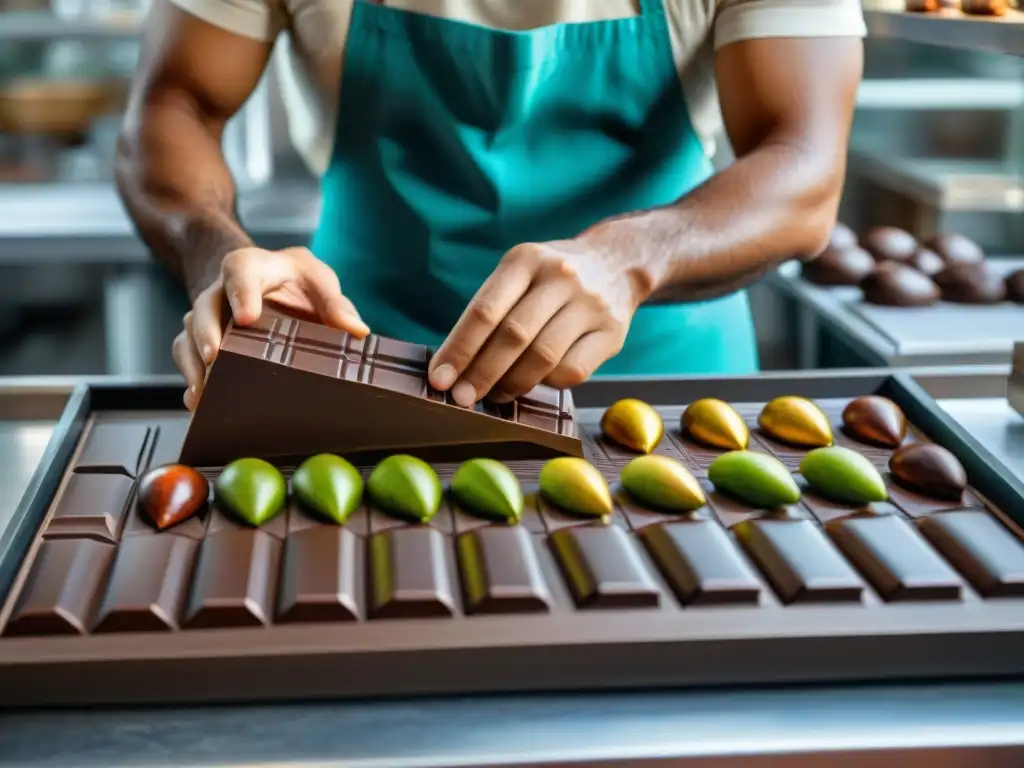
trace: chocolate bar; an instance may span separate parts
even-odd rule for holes
[[[256,324],[243,327],[230,323],[195,411],[180,456],[184,463],[199,467],[222,465],[242,455],[284,462],[327,451],[367,459],[387,453],[406,452],[434,461],[486,456],[501,459],[543,458],[559,455],[581,456],[571,393],[541,385],[514,402],[499,405],[483,402],[471,410],[454,405],[449,393],[433,390],[426,377],[431,354],[426,347],[375,335],[360,340],[344,332],[266,310]]]
[[[578,425],[581,453],[613,484],[614,514],[598,523],[556,508],[538,494],[539,458],[507,462],[524,487],[525,507],[518,525],[496,524],[464,510],[448,495],[430,523],[414,526],[385,514],[368,496],[343,526],[314,517],[295,501],[259,528],[238,523],[212,499],[200,514],[160,533],[134,501],[136,479],[159,461],[178,456],[187,417],[163,413],[94,414],[0,612],[0,705],[241,700],[267,698],[880,679],[1024,672],[1017,649],[1024,638],[1024,542],[972,489],[961,499],[935,500],[902,489],[886,476],[891,501],[860,508],[823,499],[796,476],[804,491],[802,501],[782,510],[760,510],[716,491],[706,479],[708,465],[723,452],[693,444],[670,418],[657,452],[681,461],[699,477],[708,503],[689,514],[669,514],[641,505],[616,484],[619,473],[634,456],[601,437],[595,412],[583,412]],[[751,426],[751,449],[780,456],[794,473],[807,451],[773,441],[757,428],[758,403],[737,403],[736,408]],[[840,442],[861,451],[881,469],[891,452],[859,444],[847,434]],[[818,400],[818,404],[836,425],[847,400]],[[457,463],[432,463],[443,484],[452,479]],[[374,465],[356,465],[365,478]],[[203,469],[212,481],[219,469]]]

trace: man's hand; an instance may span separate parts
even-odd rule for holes
[[[363,337],[369,332],[351,302],[343,296],[336,273],[305,248],[293,248],[275,252],[249,247],[233,251],[223,258],[219,278],[197,296],[190,311],[184,316],[184,328],[173,343],[174,360],[187,381],[184,403],[190,410],[195,407],[205,380],[206,366],[212,363],[221,345],[223,329],[229,316],[239,325],[248,325],[259,319],[265,302],[272,302],[294,313]]]
[[[523,244],[509,251],[472,300],[446,341],[432,359],[429,376],[433,388],[451,391],[455,402],[467,408],[485,397],[494,402],[506,402],[523,395],[542,382],[558,388],[572,387],[584,381],[603,363],[621,350],[632,316],[651,288],[648,280],[582,238],[538,244]]]

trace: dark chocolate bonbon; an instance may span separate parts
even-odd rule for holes
[[[909,262],[918,250],[918,240],[911,234],[898,228],[889,226],[879,226],[871,229],[865,233],[861,240],[861,246],[878,261],[888,261]]]
[[[156,467],[145,473],[138,481],[137,499],[139,506],[157,529],[164,530],[181,523],[199,513],[205,506],[209,500],[210,487],[206,478],[193,468],[176,464]]]
[[[1006,285],[1004,277],[986,263],[982,262],[953,263],[934,276],[934,280],[941,290],[943,299],[952,303],[985,305],[998,303],[1006,299]]]
[[[866,302],[884,306],[917,307],[933,305],[941,296],[941,290],[931,278],[915,269],[904,264],[893,262],[884,262],[877,267],[875,271],[861,282],[861,288]]]
[[[855,286],[875,270],[875,261],[867,251],[856,247],[841,249],[830,247],[813,260],[802,264],[802,275],[809,281],[819,285],[832,286]]]
[[[909,489],[937,499],[959,500],[967,486],[968,480],[965,470],[958,460],[946,449],[939,445],[926,443],[916,443],[905,446],[894,452],[890,460],[890,470],[893,476],[900,484]]]

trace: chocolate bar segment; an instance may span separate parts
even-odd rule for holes
[[[530,533],[520,526],[510,527],[491,525],[460,535],[457,540],[457,549],[467,614],[546,612],[551,610],[551,599]]]
[[[837,601],[860,601],[865,587],[862,580],[811,520],[789,519],[749,519],[735,526],[733,530],[748,553],[771,583],[783,603]]]
[[[143,468],[143,461],[150,431],[148,426],[134,423],[95,423],[89,433],[75,467],[77,472],[118,473],[134,478]]]
[[[45,530],[45,537],[50,538],[84,537],[106,542],[116,542],[133,495],[134,481],[128,476],[116,474],[82,474],[76,473],[71,475],[56,504],[56,508]]]
[[[452,616],[456,611],[456,603],[452,582],[448,546],[445,536],[435,528],[410,526],[391,529],[371,536],[369,540],[370,607],[372,618],[419,618]]]
[[[259,529],[241,529],[208,536],[200,547],[187,610],[186,625],[190,628],[261,626],[269,623],[272,612],[282,542]]]
[[[962,582],[958,576],[909,524],[894,515],[859,515],[836,520],[828,525],[827,531],[849,560],[859,569],[883,599],[889,602],[912,600],[955,600],[961,598]]]
[[[436,461],[490,456],[496,458],[545,458],[560,455],[582,456],[582,443],[577,435],[570,392],[539,388],[511,404],[464,409],[451,404],[447,396],[430,389],[427,377],[429,349],[374,335],[355,344],[345,333],[266,311],[259,329],[229,326],[189,428],[180,460],[193,466],[218,466],[245,455],[284,462],[323,452],[378,458],[382,453],[409,452]]]
[[[936,513],[920,521],[919,529],[929,540],[975,588],[984,597],[1024,597],[1024,544],[983,509],[961,509]]]
[[[167,532],[162,535],[129,537],[118,547],[108,587],[97,617],[95,632],[139,632],[176,630],[179,625],[179,619],[187,593],[195,555],[198,545],[195,540]]]
[[[155,443],[150,461],[150,467],[156,467],[178,463],[189,422],[187,417],[173,419],[161,419],[155,429]]]
[[[112,545],[86,539],[44,541],[38,551],[13,613],[5,629],[4,635],[59,635],[88,633],[93,616],[106,582],[114,549]]]
[[[646,568],[628,534],[620,526],[592,524],[587,526],[569,527],[558,530],[550,536],[549,541],[576,604],[582,608],[609,608],[658,607],[660,603],[660,592]]]
[[[748,563],[719,524],[705,519],[648,526],[641,532],[640,536],[666,580],[681,603],[685,605],[738,604],[758,604],[762,591],[762,585]]]
[[[362,588],[362,542],[351,530],[338,526],[322,526],[309,528],[290,534],[285,544],[281,577],[278,617],[281,622],[312,622],[351,621],[360,619]]]

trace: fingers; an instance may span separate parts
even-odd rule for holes
[[[578,307],[574,305],[562,309],[547,323],[531,344],[505,375],[491,393],[490,398],[493,402],[500,403],[508,402],[526,394],[551,375],[577,341],[588,334],[593,329],[593,319],[589,313],[579,311]]]
[[[193,305],[192,311],[187,317],[191,317],[191,333],[194,347],[205,365],[211,364],[220,348],[224,324],[224,294],[219,281],[200,294]],[[186,323],[187,329],[190,323]]]
[[[579,338],[571,347],[554,370],[543,382],[549,386],[560,389],[568,389],[579,385],[591,377],[600,365],[617,354],[621,350],[625,334],[614,330],[601,330],[588,333]]]
[[[206,367],[194,342],[193,327],[193,316],[191,312],[185,315],[184,329],[175,339],[172,346],[172,353],[176,365],[186,381],[186,390],[184,396],[184,405],[190,410],[195,408],[205,376]]]
[[[256,248],[244,248],[229,253],[224,259],[221,266],[221,277],[224,293],[229,303],[233,318],[241,325],[247,325],[257,321],[262,313],[263,297],[295,277],[295,271],[290,258],[281,252],[270,252]]]
[[[554,317],[566,308],[565,313],[573,319],[568,323],[584,327],[590,323],[590,315],[579,307],[565,308],[574,293],[574,284],[569,278],[556,278],[548,280],[539,280],[509,313],[451,390],[454,401],[464,407],[469,407],[489,394],[497,383],[501,380],[525,353],[530,357],[549,358],[557,353],[545,374],[562,358],[550,344],[543,347],[536,346],[537,338]],[[576,337],[566,343],[565,350]]]
[[[307,255],[299,258],[299,281],[309,298],[323,323],[338,328],[361,338],[370,333],[369,329],[362,320],[352,302],[344,296],[336,273],[329,267],[306,250]]]
[[[431,360],[429,375],[431,386],[442,391],[451,389],[493,333],[529,289],[538,259],[533,250],[536,246],[527,245],[514,249],[507,254],[467,307],[451,333]]]

